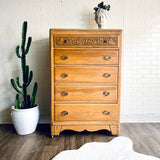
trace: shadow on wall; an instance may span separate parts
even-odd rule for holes
[[[10,116],[10,106],[13,105],[14,101],[15,93],[12,88],[10,83],[10,79],[16,75],[17,75],[21,72],[20,71],[18,60],[15,54],[14,53],[15,49],[14,47],[12,48],[6,47],[5,49],[5,45],[2,45],[1,52],[3,55],[0,59],[0,103],[0,123],[8,123],[11,121]]]
[[[34,36],[33,38],[33,42],[32,42],[30,50],[27,56],[27,63],[29,66],[30,70],[33,70],[33,79],[28,89],[28,93],[31,95],[32,93],[34,82],[38,81],[38,90],[36,98],[36,103],[39,105],[40,109],[40,122],[49,122],[50,120],[50,53],[49,42],[49,38],[44,39],[36,41],[34,41]],[[1,102],[0,113],[0,123],[9,123],[11,122],[10,113],[10,108],[14,103],[16,93],[12,87],[11,88],[10,79],[12,78],[16,79],[17,76],[21,77],[20,78],[20,83],[22,78],[21,69],[21,63],[20,59],[16,56],[15,49],[16,46],[12,47],[14,48],[10,48],[10,51],[5,51],[5,56],[0,61],[0,72],[1,77],[0,86],[0,98]]]
[[[31,46],[30,53],[28,56],[28,63],[30,67],[31,70],[33,70],[33,77],[30,93],[32,93],[33,85],[36,80],[38,83],[38,91],[36,99],[36,101],[40,108],[40,122],[49,122],[50,120],[50,80],[50,51],[49,42],[49,38],[45,38],[47,39],[37,40],[39,41],[33,41]]]
[[[83,26],[82,27],[82,28],[91,29],[97,29],[98,27],[95,21],[95,15],[93,10],[91,9],[89,13],[88,10],[89,9],[84,9],[83,12],[83,14],[81,18],[81,22]]]

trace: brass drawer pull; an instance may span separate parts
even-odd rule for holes
[[[108,60],[111,59],[111,56],[104,56],[103,58],[104,60]]]
[[[68,92],[64,92],[66,91],[62,92],[61,93],[62,96],[67,96],[68,94]]]
[[[66,111],[62,111],[61,114],[64,115],[68,115],[68,112]]]
[[[64,55],[63,56],[62,54],[61,59],[64,60],[68,59],[68,56]]]
[[[108,73],[104,73],[103,76],[105,78],[107,78],[111,76],[112,75]]]
[[[106,96],[108,96],[110,93],[111,92],[105,91],[102,93]]]
[[[68,74],[67,73],[63,73],[62,72],[61,77],[64,78],[68,77]]]
[[[104,115],[109,115],[110,113],[110,112],[106,110],[104,111],[103,112]]]

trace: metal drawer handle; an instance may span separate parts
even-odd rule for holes
[[[67,96],[68,94],[68,92],[64,92],[66,91],[62,92],[61,93],[62,96]]]
[[[61,77],[64,78],[68,77],[68,74],[67,73],[63,73],[62,72]]]
[[[112,75],[108,73],[104,73],[103,76],[105,78],[107,78],[111,76]]]
[[[64,115],[68,115],[68,112],[66,111],[62,111],[61,114]]]
[[[111,56],[104,56],[103,58],[104,60],[108,60],[111,59]]]
[[[108,96],[110,93],[111,92],[105,91],[102,93],[106,96]]]
[[[63,56],[62,54],[61,59],[64,60],[68,59],[68,56],[64,55]]]
[[[103,112],[104,115],[109,115],[110,113],[110,112],[106,110],[104,111]]]

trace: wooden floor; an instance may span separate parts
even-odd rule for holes
[[[65,131],[61,133],[61,135],[52,139],[50,137],[50,128],[49,124],[42,124],[38,126],[36,133],[25,136],[21,136],[16,134],[14,129],[12,125],[0,125],[0,160],[49,160],[55,156],[55,155],[64,150],[71,149],[77,149],[85,143],[90,142],[107,142],[114,138],[114,136],[111,136],[108,132],[104,130],[90,133],[85,131],[80,133],[72,131]],[[121,132],[120,136],[125,136],[131,138],[134,144],[133,147],[135,151],[145,154],[155,156],[160,158],[160,123],[129,123],[127,124],[121,124]]]

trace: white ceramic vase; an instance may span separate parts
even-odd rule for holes
[[[35,132],[39,119],[39,107],[37,104],[37,106],[32,108],[26,109],[15,109],[15,106],[12,106],[11,109],[11,115],[12,121],[16,131],[19,135],[25,135],[30,134],[34,132]]]
[[[109,19],[109,15],[107,11],[105,9],[99,8],[95,13],[95,20],[98,25],[98,28],[101,29],[105,29],[107,23]]]

